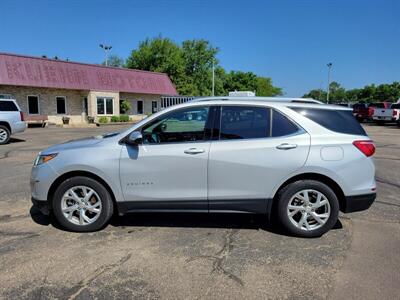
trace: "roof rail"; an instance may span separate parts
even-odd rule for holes
[[[301,98],[279,97],[273,97],[241,96],[219,96],[217,97],[201,97],[191,100],[192,102],[213,101],[230,101],[234,100],[243,101],[256,101],[277,102],[283,102],[302,103],[319,104],[323,104],[323,102],[314,99],[306,98]]]

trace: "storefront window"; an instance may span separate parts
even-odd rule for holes
[[[97,98],[97,115],[112,115],[114,114],[113,109],[113,98]]]

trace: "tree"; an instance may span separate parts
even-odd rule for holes
[[[272,81],[272,79],[267,77],[257,77],[256,90],[256,95],[259,96],[275,96],[282,95],[283,93],[281,88],[273,86]]]
[[[117,55],[110,55],[108,58],[107,63],[108,61],[108,66],[117,67],[123,67],[124,65],[124,59],[120,57]],[[106,64],[105,60],[102,64],[103,65],[105,66]]]
[[[158,37],[156,38],[150,39],[140,42],[138,49],[132,50],[131,56],[127,59],[126,64],[127,68],[167,73],[179,91],[182,89],[184,82],[184,75],[185,67],[181,49],[174,42],[167,38]]]
[[[330,85],[330,102],[334,103],[343,101],[350,102],[359,102],[361,101],[369,103],[372,102],[380,102],[385,101],[396,102],[400,97],[400,82],[394,82],[391,84],[381,84],[379,85],[371,84],[361,88],[346,90],[342,87],[336,82],[332,82]],[[302,97],[308,97],[324,101],[326,100],[326,92],[319,89],[320,90],[312,90]]]
[[[214,47],[207,41],[202,39],[196,40],[186,40],[180,45],[175,43],[169,39],[160,36],[152,39],[147,39],[139,44],[138,49],[133,49],[130,56],[126,62],[126,67],[137,69],[167,73],[176,87],[178,93],[182,95],[205,96],[211,95],[212,87],[212,66],[214,61],[215,71],[215,95],[227,95],[228,91],[241,90],[257,91],[257,95],[270,96],[282,94],[282,89],[272,86],[272,79],[265,77],[259,77],[255,74],[251,72],[232,71],[228,73],[219,65],[216,56],[219,50],[218,48]]]
[[[188,80],[192,90],[192,94],[202,96],[210,95],[212,88],[212,64],[217,65],[217,61],[215,57],[218,52],[218,48],[212,47],[208,41],[202,39],[198,40],[187,40],[182,43],[182,51],[185,67],[185,76]]]

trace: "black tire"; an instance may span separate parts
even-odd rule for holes
[[[330,187],[321,182],[313,180],[302,180],[291,183],[278,192],[277,214],[279,222],[289,234],[300,237],[312,238],[321,236],[332,228],[336,223],[338,219],[339,209],[339,203],[336,195]],[[328,201],[330,206],[330,215],[325,224],[319,228],[312,230],[304,230],[297,227],[290,221],[287,211],[287,209],[290,199],[297,193],[306,189],[312,189],[324,194]]]
[[[0,125],[0,130],[5,133],[6,136],[4,140],[0,141],[0,145],[7,144],[9,142],[10,138],[10,131],[6,126],[2,125]]]
[[[91,178],[81,176],[77,176],[68,179],[61,183],[59,187],[55,191],[52,201],[52,209],[54,216],[59,224],[64,228],[70,231],[81,232],[90,232],[99,230],[103,228],[108,222],[113,214],[113,202],[110,194],[106,188],[102,184],[95,180]],[[85,186],[90,188],[94,190],[98,195],[100,199],[102,208],[101,209],[100,215],[92,224],[82,225],[74,224],[67,220],[62,211],[61,204],[63,196],[69,189],[76,186]]]

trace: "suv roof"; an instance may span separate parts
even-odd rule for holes
[[[281,97],[268,97],[246,96],[220,96],[218,97],[206,97],[196,98],[190,101],[193,101],[191,102],[212,101],[218,101],[216,100],[225,101],[257,101],[278,102],[302,103],[324,104],[323,103],[317,100],[308,98],[303,98]]]

